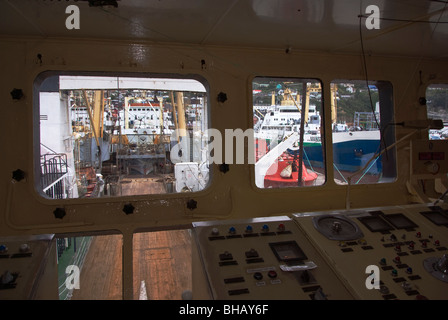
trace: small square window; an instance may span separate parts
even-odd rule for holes
[[[439,140],[448,138],[448,84],[433,84],[428,86],[426,92],[426,97],[427,115],[428,119],[441,120],[443,121],[444,127],[441,129],[429,129],[429,140]]]
[[[255,183],[258,188],[279,188],[298,187],[322,185],[325,181],[324,149],[321,139],[323,135],[322,98],[322,89],[320,81],[315,79],[257,77],[252,81],[253,99],[253,117],[255,160]]]
[[[331,82],[332,137],[334,177],[337,184],[369,184],[381,182],[395,182],[396,176],[395,148],[392,148],[381,154],[382,150],[391,145],[395,142],[395,135],[392,86],[388,81],[370,81],[367,85],[365,81],[339,80]]]

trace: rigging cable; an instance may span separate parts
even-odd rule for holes
[[[364,67],[366,85],[369,95],[371,109],[376,123],[380,131],[380,138],[386,152],[386,158],[388,149],[384,140],[384,134],[387,128],[391,124],[388,124],[381,130],[380,126],[377,120],[373,105],[370,87],[369,86],[369,80],[363,40],[362,31],[362,24],[361,22],[362,18],[368,18],[361,13],[358,17],[359,17],[359,28],[360,40],[362,55],[363,69]],[[422,23],[435,23],[435,25],[431,32],[430,38],[432,38],[436,29],[438,24],[448,23],[440,20],[448,4],[448,2],[444,1],[435,1],[438,2],[444,3],[444,6],[437,20],[437,21],[416,20],[408,19],[382,18],[377,18],[381,20],[392,21],[397,21],[415,23],[413,22]],[[423,56],[421,56],[417,66],[420,65]],[[380,145],[377,152],[381,149],[381,143]],[[391,125],[397,125],[396,123]],[[350,178],[354,176],[352,175]]]
[[[362,21],[362,17],[360,14],[359,19],[359,29],[360,41],[362,56],[362,60],[365,76],[366,87],[367,87],[369,98],[371,110],[376,124],[379,130],[381,130],[380,125],[376,116],[373,104],[371,92],[369,85],[369,80],[366,61],[365,52],[362,33],[362,26],[361,19]],[[382,140],[383,144],[385,144],[383,140],[383,136],[381,134],[380,136],[381,141]]]

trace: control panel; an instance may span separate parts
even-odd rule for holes
[[[318,299],[354,299],[345,287],[326,261],[318,253],[305,236],[297,227],[293,220],[285,216],[277,217],[259,218],[243,220],[197,222],[192,224],[199,257],[207,285],[207,299],[246,299],[265,299],[274,300],[301,299],[305,300]],[[203,279],[194,279],[201,275],[196,269],[193,273],[193,296],[198,297],[197,286]]]
[[[408,190],[416,197],[416,202],[429,203],[437,199],[443,197],[442,193],[448,189],[448,140],[411,140],[410,147],[411,151],[410,172],[410,177],[407,183]]]
[[[405,300],[412,299],[448,299],[448,210],[446,204],[439,206],[429,205],[413,205],[353,210],[340,212],[336,211],[301,213],[294,214],[294,220],[321,254],[339,275],[344,284],[357,299]]]
[[[448,141],[444,140],[411,140],[411,175],[422,175],[437,176],[435,175],[445,176],[448,172]]]
[[[57,270],[56,259],[55,255],[56,251],[53,239],[53,235],[39,235],[41,236],[18,237],[10,237],[0,238],[0,300],[18,300],[41,299],[58,299]]]

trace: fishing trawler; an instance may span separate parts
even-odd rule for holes
[[[264,139],[269,143],[272,141],[280,141],[294,132],[300,132],[301,116],[302,116],[300,102],[300,95],[294,94],[298,97],[294,99],[291,94],[290,89],[284,91],[279,93],[283,98],[280,105],[275,105],[275,94],[272,95],[273,105],[263,108],[263,118],[259,119],[257,114],[261,114],[259,106],[254,106],[254,115],[258,120],[255,129],[255,139]],[[320,142],[321,119],[320,115],[315,105],[305,104],[306,112],[305,110],[304,143]]]
[[[318,170],[324,167],[324,155],[321,136],[322,127],[320,115],[315,105],[309,103],[311,94],[315,93],[320,94],[320,86],[308,83],[304,103],[305,108],[303,114],[300,105],[301,101],[300,96],[297,92],[291,93],[291,89],[279,90],[281,105],[275,105],[276,97],[272,93],[272,105],[267,107],[254,106],[254,124],[256,141],[255,146],[257,159],[295,132],[298,138],[297,145],[302,147],[303,162],[306,167],[304,173],[311,172],[313,177],[324,172]],[[377,160],[381,157],[374,155],[380,150],[379,113],[379,105],[377,101],[375,113],[354,111],[352,124],[350,128],[345,122],[339,123],[333,120],[332,129],[334,165],[340,173],[345,171],[345,175],[358,171],[373,157],[378,158],[365,170],[364,174],[377,175],[381,172],[381,161]],[[335,85],[332,89],[332,108],[336,110],[337,98],[337,89]],[[298,152],[288,148],[287,152],[291,156]],[[303,134],[299,135],[301,126],[303,124]],[[341,173],[341,180],[343,184],[345,177]],[[302,113],[304,117],[304,123],[301,124]],[[261,94],[257,91],[256,95]]]

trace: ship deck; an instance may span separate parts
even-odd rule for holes
[[[134,234],[134,271],[133,283],[135,300],[182,300],[182,292],[186,290],[192,290],[191,238],[189,230],[172,230]],[[81,271],[80,284],[80,289],[73,290],[71,300],[122,300],[122,241],[120,235],[105,235],[103,236],[95,236],[92,242]]]
[[[192,290],[191,234],[189,229],[135,233],[133,243],[134,267],[133,283],[135,300],[182,300],[182,292],[186,290]],[[122,235],[101,235],[94,236],[82,267],[80,279],[80,289],[73,290],[71,300],[117,300],[122,299]],[[165,193],[164,184],[157,179],[137,177],[129,177],[122,188],[122,194]]]

